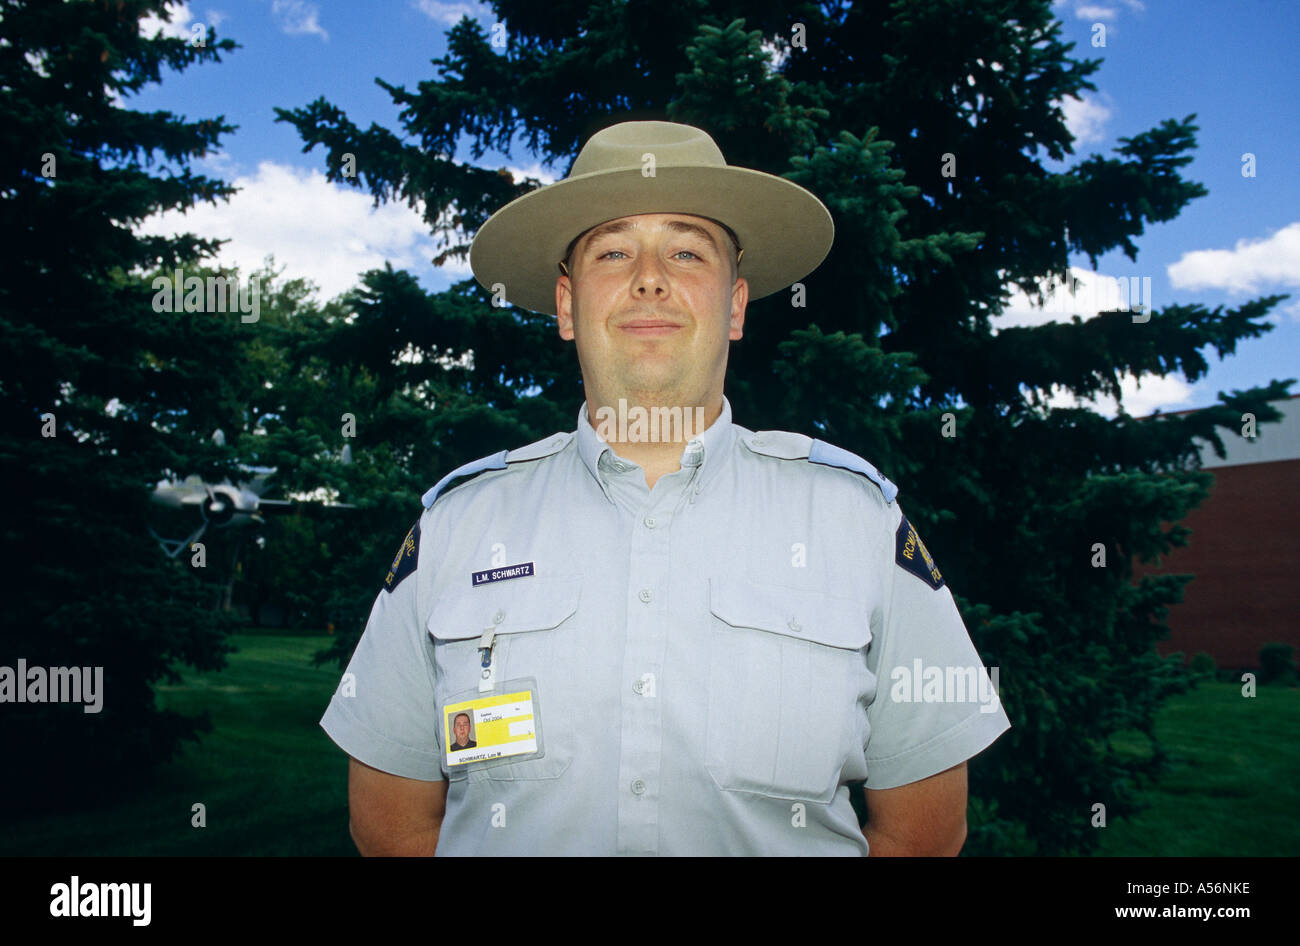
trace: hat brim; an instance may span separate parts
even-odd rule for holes
[[[829,252],[835,232],[829,210],[812,194],[795,183],[760,171],[735,167],[677,165],[657,168],[654,177],[644,176],[639,168],[597,172],[568,178],[520,197],[503,207],[480,228],[471,245],[470,262],[476,280],[491,292],[502,286],[507,304],[554,316],[557,266],[572,239],[600,223],[626,216],[651,213],[681,213],[711,218],[727,225],[736,233],[744,252],[737,275],[747,279],[751,301],[781,290],[812,272]]]

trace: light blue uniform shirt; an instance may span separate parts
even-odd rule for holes
[[[579,411],[577,430],[472,464],[426,494],[414,570],[380,592],[347,670],[353,687],[339,687],[320,724],[344,752],[377,769],[416,780],[450,780],[437,855],[469,855],[816,855],[868,853],[845,783],[865,779],[868,789],[894,788],[944,771],[988,747],[1010,725],[946,586],[894,500],[895,487],[858,457],[795,433],[750,431],[733,423],[726,399],[719,419],[684,446],[680,469],[647,488],[643,468],[616,455]],[[476,689],[480,672],[479,637],[486,627],[495,627],[497,681],[536,680],[545,755],[492,767],[446,767],[442,707],[454,696]],[[472,573],[532,562],[531,575],[474,585]]]

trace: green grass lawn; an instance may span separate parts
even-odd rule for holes
[[[1151,807],[1127,821],[1111,820],[1103,832],[1099,854],[1111,856],[1296,856],[1300,849],[1300,688],[1260,686],[1254,699],[1241,696],[1241,683],[1207,682],[1166,702],[1157,716],[1156,731],[1170,757],[1171,770],[1141,796]]]
[[[0,828],[0,853],[60,855],[357,855],[348,832],[346,776],[348,760],[318,725],[341,674],[335,666],[312,667],[309,656],[328,644],[329,637],[237,635],[232,639],[240,651],[229,656],[227,669],[214,673],[185,672],[181,685],[158,687],[159,706],[192,715],[208,709],[214,729],[157,772],[148,793],[107,810],[47,816]],[[207,827],[191,827],[193,803],[205,804]]]
[[[336,667],[313,668],[309,659],[329,638],[259,634],[234,637],[238,650],[221,673],[186,673],[180,685],[159,687],[159,705],[185,713],[209,710],[215,730],[155,774],[150,791],[131,801],[102,810],[44,816],[0,827],[0,854],[103,855],[356,855],[347,830],[346,758],[317,725],[340,676]],[[1242,698],[1238,684],[1207,683],[1165,704],[1156,728],[1173,759],[1170,774],[1144,795],[1152,807],[1130,821],[1112,818],[1103,832],[1101,855],[1296,855],[1300,850],[1300,689],[1261,687],[1255,699]],[[198,801],[206,805],[207,827],[191,827],[191,806]]]

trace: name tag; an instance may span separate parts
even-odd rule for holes
[[[477,586],[481,584],[535,575],[534,562],[529,562],[481,571],[472,573],[472,585]]]

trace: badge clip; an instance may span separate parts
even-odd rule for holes
[[[496,675],[494,650],[495,644],[495,627],[490,627],[484,630],[479,643],[479,650],[481,661],[481,668],[479,684],[479,693],[489,692],[494,688]]]

